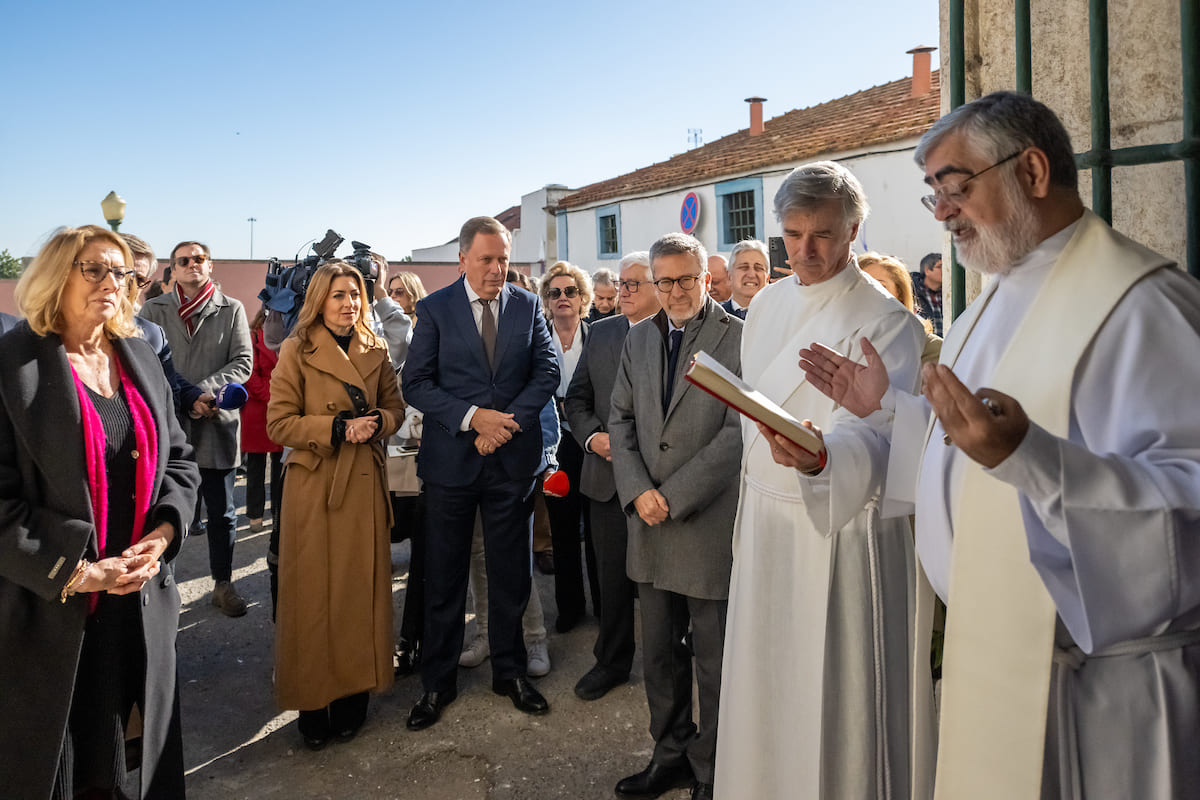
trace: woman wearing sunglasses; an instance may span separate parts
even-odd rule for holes
[[[179,723],[175,652],[180,602],[171,567],[194,507],[200,475],[174,412],[171,392],[153,349],[137,335],[128,289],[133,277],[131,250],[116,234],[97,226],[63,229],[48,242],[21,277],[15,296],[26,321],[6,335],[0,353],[0,559],[0,759],[7,765],[2,793],[7,797],[67,797],[172,798],[184,796],[183,752]]]
[[[575,265],[562,261],[554,264],[543,278],[540,292],[544,312],[551,322],[552,339],[561,376],[556,398],[562,430],[557,456],[560,469],[566,473],[569,480],[569,491],[565,497],[546,496],[546,500],[555,557],[555,587],[558,615],[555,626],[560,634],[574,628],[583,619],[585,608],[579,535],[582,520],[589,565],[589,583],[592,588],[593,608],[598,613],[599,593],[592,552],[590,523],[586,502],[579,489],[584,453],[569,432],[562,402],[583,350],[588,328],[584,318],[592,305],[592,283],[588,274]]]

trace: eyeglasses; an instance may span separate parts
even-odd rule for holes
[[[653,281],[654,285],[660,293],[671,293],[676,284],[684,291],[688,291],[694,288],[697,282],[700,278],[700,275],[689,275],[676,278],[664,278]]]
[[[1014,159],[1023,153],[1024,148],[971,175],[956,183],[944,184],[935,188],[933,193],[921,197],[921,202],[931,213],[935,213],[939,202],[943,200],[955,205],[960,204],[965,198],[964,188],[968,182],[993,169]]]
[[[397,297],[403,297],[408,294],[407,290],[399,286],[398,288],[390,290],[388,293],[390,297],[396,298]]]
[[[133,270],[113,267],[101,262],[87,261],[75,261],[73,265],[78,267],[86,280],[92,283],[101,283],[109,273],[114,277],[115,281],[119,284],[136,275]]]
[[[642,284],[653,283],[649,281],[627,280],[619,280],[619,284],[620,288],[629,292],[630,293],[636,293]]]
[[[210,260],[210,256],[201,253],[200,255],[179,257],[175,259],[175,265],[179,267],[187,267],[190,261],[197,266],[201,266]]]
[[[153,278],[149,276],[138,276],[134,271],[134,280],[139,289],[145,289],[153,283]]]
[[[576,298],[579,294],[579,290],[577,286],[569,286],[562,289],[558,288],[549,288],[546,293],[549,300],[555,300],[564,295],[568,298]]]

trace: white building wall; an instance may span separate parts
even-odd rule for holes
[[[942,250],[942,227],[920,203],[920,197],[927,192],[921,173],[911,159],[916,140],[895,143],[891,152],[880,153],[842,154],[834,158],[852,171],[864,186],[872,211],[855,244],[854,250],[860,253],[870,249],[898,257],[915,272],[924,254]],[[679,215],[682,201],[690,191],[696,191],[701,203],[701,216],[695,234],[710,252],[728,255],[728,247],[718,251],[720,224],[715,185],[729,179],[762,176],[763,216],[763,240],[783,233],[773,214],[774,195],[789,171],[804,162],[796,162],[754,175],[737,175],[714,182],[647,197],[605,201],[594,206],[568,212],[568,260],[592,272],[603,266],[613,267],[617,261],[598,258],[596,240],[596,208],[620,203],[621,212],[621,248],[624,253],[647,249],[662,234],[680,230]]]

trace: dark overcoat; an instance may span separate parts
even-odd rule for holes
[[[87,481],[80,404],[64,348],[58,335],[37,336],[23,323],[0,339],[0,687],[0,762],[21,767],[4,770],[3,796],[27,798],[50,797],[66,730],[87,615],[86,595],[76,594],[61,603],[59,596],[79,559],[98,560],[97,539]],[[144,796],[158,770],[175,708],[176,674],[175,646],[180,600],[171,565],[184,537],[183,520],[191,520],[200,476],[175,415],[172,394],[154,350],[141,338],[115,340],[115,352],[154,416],[159,455],[145,532],[165,521],[173,524],[178,534],[163,555],[164,568],[140,590],[146,659],[143,717],[142,790]],[[178,764],[178,793],[182,793],[182,763]]]

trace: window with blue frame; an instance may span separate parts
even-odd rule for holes
[[[723,250],[730,249],[739,242],[748,239],[762,239],[765,230],[763,220],[763,202],[762,179],[758,177],[739,179],[718,184],[714,187],[719,215],[719,247]]]
[[[621,246],[620,223],[620,204],[615,204],[596,209],[597,241],[597,256],[601,259],[618,259],[622,256]]]

